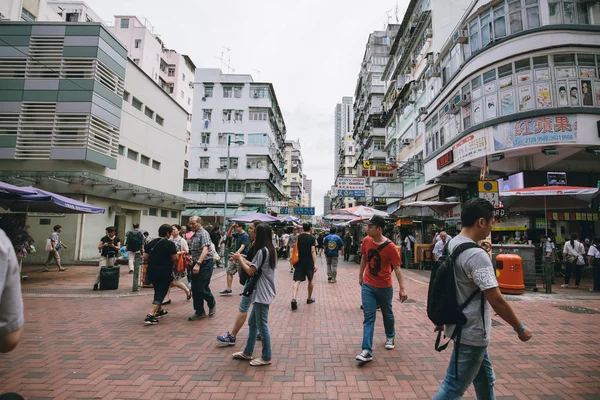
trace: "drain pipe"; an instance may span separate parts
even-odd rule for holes
[[[79,243],[78,250],[77,261],[81,261],[82,257],[83,249],[83,241],[85,229],[85,220],[86,214],[82,212],[81,216],[80,227],[79,232],[80,230]],[[87,204],[87,194],[83,194],[83,202]]]

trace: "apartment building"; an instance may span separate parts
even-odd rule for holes
[[[303,170],[303,161],[300,143],[300,140],[286,140],[285,145],[285,164],[283,185],[284,189],[284,193],[292,207],[299,207],[305,205],[304,199],[305,189],[305,184]]]
[[[2,0],[0,3],[0,20],[17,21],[25,21],[29,22],[38,21],[61,21],[62,19],[48,4],[48,0]]]
[[[307,180],[307,175],[304,175],[303,179],[304,191],[304,197],[303,206],[306,207],[312,207],[312,180],[308,179]]]
[[[65,22],[103,22],[101,18],[88,6],[86,2],[77,0],[66,0],[62,1],[48,0],[46,5],[51,9]]]
[[[197,204],[201,216],[202,210],[212,206],[218,209],[219,216],[223,216],[223,205],[226,193],[226,178],[228,174],[227,201],[232,210],[241,208],[265,211],[267,200],[279,201],[284,199],[284,159],[286,128],[272,83],[254,82],[251,75],[221,73],[220,69],[198,68],[195,75],[194,89],[196,101],[193,105],[192,139],[190,149],[190,166],[184,186],[184,195]]]
[[[184,153],[187,112],[127,58],[126,50],[119,41],[99,23],[1,22],[0,27],[0,134],[0,180],[19,185],[31,185],[68,196],[107,209],[104,215],[59,215],[29,218],[30,232],[37,243],[43,243],[51,226],[58,223],[64,227],[63,240],[71,246],[61,254],[66,263],[95,260],[98,256],[96,245],[106,226],[116,225],[120,236],[136,221],[153,235],[161,224],[177,222],[187,200],[181,196],[184,166],[171,160]],[[27,259],[34,263],[43,262],[44,255],[42,251]]]

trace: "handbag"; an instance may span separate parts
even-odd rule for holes
[[[47,238],[45,246],[45,251],[49,252],[53,250],[52,246],[52,242],[50,238]]]
[[[267,251],[265,247],[260,250],[263,257],[262,262],[260,266],[255,273],[255,274],[249,277],[244,287],[243,296],[249,297],[255,289],[261,274],[262,274],[262,268],[266,260],[266,253]]]
[[[181,274],[179,273],[183,273],[186,269],[187,267],[185,261],[184,255],[182,252],[178,257],[178,262],[176,266],[176,273]]]
[[[193,263],[193,259],[189,253],[186,253],[182,255],[184,257],[182,257],[184,261],[186,269],[187,268],[191,268],[191,267]]]
[[[290,263],[293,265],[297,264],[299,261],[298,241],[298,240],[299,239],[297,239],[294,245],[290,259]]]

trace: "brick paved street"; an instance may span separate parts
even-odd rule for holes
[[[186,321],[193,310],[180,290],[172,294],[173,304],[167,307],[169,314],[156,326],[143,326],[142,321],[151,301],[151,290],[145,289],[138,295],[129,296],[130,276],[122,273],[121,289],[116,293],[85,291],[91,287],[95,267],[72,267],[64,273],[30,273],[31,280],[24,283],[26,314],[25,332],[21,344],[12,354],[0,355],[0,392],[17,391],[29,399],[77,399],[81,398],[130,399],[358,399],[431,398],[444,374],[451,352],[437,353],[433,350],[434,334],[425,312],[427,276],[421,272],[405,271],[410,303],[394,302],[397,336],[395,350],[387,351],[383,348],[384,336],[380,313],[376,327],[374,361],[360,368],[354,358],[359,351],[362,335],[362,316],[356,264],[340,262],[337,284],[327,284],[325,262],[323,258],[317,277],[316,304],[306,306],[306,283],[301,288],[299,310],[293,313],[289,309],[291,278],[287,261],[280,261],[277,284],[278,294],[270,311],[270,326],[273,337],[273,365],[257,368],[231,358],[232,351],[242,349],[248,333],[244,327],[234,348],[218,348],[214,337],[229,329],[237,310],[239,286],[232,297],[218,298],[218,310],[214,318],[193,322]],[[490,352],[497,376],[496,393],[499,399],[600,399],[600,314],[575,313],[562,310],[556,306],[577,306],[600,312],[600,297],[583,290],[547,295],[529,293],[520,297],[511,297],[513,307],[534,333],[533,341],[520,343],[510,327],[496,317]],[[224,269],[215,272],[212,288],[215,293],[224,288]],[[260,355],[260,342],[254,354]]]

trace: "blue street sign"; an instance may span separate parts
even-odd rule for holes
[[[293,209],[293,214],[296,215],[315,215],[315,208],[313,207],[296,207],[294,208]]]
[[[338,196],[341,197],[366,197],[366,195],[365,190],[342,190],[338,189]]]
[[[280,208],[279,214],[288,214],[288,208],[286,207],[284,208]]]

